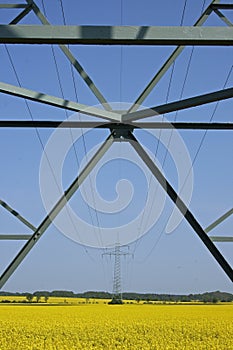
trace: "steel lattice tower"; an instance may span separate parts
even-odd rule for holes
[[[73,180],[70,186],[62,192],[61,196],[36,227],[4,201],[0,200],[0,206],[4,208],[30,229],[31,234],[10,234],[0,233],[0,240],[8,240],[25,241],[20,250],[0,275],[0,290],[34,247],[82,184],[96,165],[115,142],[125,142],[132,146],[138,156],[144,163],[182,215],[197,236],[202,242],[230,280],[233,281],[233,269],[214,242],[232,242],[232,236],[209,236],[208,233],[233,213],[232,207],[205,229],[202,224],[194,215],[188,205],[182,199],[179,194],[151,158],[134,134],[136,129],[169,129],[173,128],[183,130],[233,130],[233,123],[208,121],[180,122],[175,121],[171,123],[158,121],[144,122],[147,118],[182,111],[212,103],[233,98],[233,87],[222,89],[177,100],[163,104],[154,104],[147,108],[138,110],[178,57],[183,51],[186,46],[233,46],[233,28],[232,23],[222,11],[233,11],[233,3],[221,3],[217,0],[212,0],[192,26],[95,26],[73,26],[67,25],[57,26],[51,25],[46,16],[37,5],[34,0],[27,0],[20,4],[0,3],[0,9],[17,10],[21,11],[7,24],[1,24],[0,37],[0,44],[23,45],[57,45],[68,61],[103,108],[98,108],[52,95],[48,95],[45,91],[38,91],[0,81],[0,93],[73,112],[81,112],[88,116],[101,118],[102,122],[85,120],[81,121],[63,121],[62,128],[73,128],[106,129],[110,132],[96,152],[80,173]],[[126,111],[113,110],[107,100],[94,82],[71,51],[68,45],[137,46],[176,46],[169,57],[163,63],[158,71],[152,73],[151,79],[145,87],[132,103],[131,107]],[[0,118],[0,128],[56,128],[61,125],[61,120],[43,120],[39,119],[27,120],[20,119],[16,120]],[[118,245],[113,253],[115,257],[114,282],[114,291],[120,291],[120,257],[123,253]],[[204,24],[211,15],[217,15],[225,26],[210,26]],[[29,13],[34,15],[41,25],[36,24],[18,25]]]
[[[103,254],[104,255],[114,256],[114,265],[113,280],[112,299],[109,304],[123,304],[122,295],[122,285],[121,266],[121,256],[126,256],[131,254],[127,251],[122,250],[126,247],[121,247],[119,243],[116,243],[114,250]]]
[[[118,243],[115,247],[115,251],[114,255],[115,257],[114,267],[114,271],[113,290],[112,299],[111,303],[118,304],[122,304],[122,299],[121,280],[121,266],[120,255],[121,253],[119,244]]]

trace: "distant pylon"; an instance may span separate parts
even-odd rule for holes
[[[108,303],[111,304],[123,304],[122,296],[121,279],[121,257],[122,255],[126,256],[131,254],[122,250],[120,244],[116,243],[114,250],[109,252],[104,253],[104,255],[114,256],[115,260],[114,261],[114,274],[113,283],[112,300]]]
[[[121,266],[120,255],[121,253],[119,244],[116,244],[115,248],[115,252],[114,254],[115,258],[114,269],[114,273],[113,288],[112,299],[111,303],[114,304],[121,304],[123,303],[122,299],[121,280]]]

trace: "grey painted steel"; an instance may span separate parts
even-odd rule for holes
[[[221,12],[217,9],[214,10],[214,11],[219,17],[223,22],[229,26],[233,26],[233,24],[227,17],[222,14],[222,12]]]
[[[14,25],[21,21],[28,13],[32,10],[30,6],[27,6],[23,11],[10,22],[10,25]]]
[[[59,200],[51,210],[33,234],[16,256],[0,277],[0,290],[6,282],[10,277],[19,265],[27,255],[40,238],[52,223],[53,221],[60,212],[78,189],[83,182],[87,177],[95,166],[106,152],[112,144],[114,139],[111,133],[110,135],[105,141],[78,176],[64,193]]]
[[[0,205],[13,215],[20,221],[25,225],[31,229],[33,231],[37,230],[35,229],[37,228],[33,225],[21,215],[11,207],[5,202],[1,200],[0,201]]]
[[[63,45],[59,45],[59,46],[61,50],[65,55],[76,70],[80,75],[89,88],[94,94],[98,100],[103,106],[106,110],[112,110],[112,109],[105,98],[85,71],[81,65],[73,55],[67,46]],[[30,5],[32,9],[43,25],[51,25],[47,19],[42,13],[39,8],[34,2],[35,1],[27,0],[28,4]]]
[[[172,64],[181,53],[185,47],[183,46],[178,46],[172,53],[170,56],[162,66],[146,87],[140,95],[136,100],[132,106],[128,111],[128,112],[132,112],[137,110],[138,108],[144,101],[157,84],[167,71],[170,67]],[[202,26],[212,11],[212,10],[209,6],[195,23],[194,26]],[[215,0],[212,0],[211,4],[215,3]]]
[[[25,8],[29,5],[25,4],[0,4],[0,9],[6,9]]]
[[[210,93],[201,95],[178,101],[172,102],[142,110],[122,115],[122,122],[126,123],[135,120],[154,116],[168,113],[185,109],[209,103],[215,102],[221,100],[228,99],[233,97],[233,88],[229,88]]]
[[[106,101],[97,88],[97,95],[91,87],[92,82],[69,50],[64,44],[82,44],[89,45],[96,44],[105,45],[109,44],[114,45],[182,45],[176,49],[157,74],[141,95],[147,96],[153,87],[153,80],[160,79],[183,49],[183,45],[233,45],[232,28],[207,27],[203,28],[185,27],[117,27],[110,26],[104,27],[96,26],[69,27],[51,26],[38,8],[37,15],[44,25],[43,27],[39,26],[37,32],[37,26],[0,26],[0,42],[9,43],[4,40],[11,40],[11,43],[28,43],[58,43],[66,56],[83,78],[100,102],[104,103],[106,109],[110,109]],[[135,145],[136,140],[130,131],[139,127],[140,122],[135,125],[120,125],[111,123],[103,124],[103,127],[120,129],[126,129],[122,134],[126,141],[130,142],[172,199],[226,273],[233,281],[233,273],[231,268],[224,258],[211,241],[211,239],[221,239],[217,236],[208,237],[191,213],[160,172],[140,145]],[[4,272],[0,279],[0,289],[36,243],[65,205],[72,195],[78,188],[95,165],[113,142],[111,134],[102,147],[87,165],[83,171],[59,200],[50,213],[39,226],[22,249]],[[85,114],[92,115],[112,121],[122,122],[122,117],[119,113],[109,112],[103,115],[101,110],[39,93],[33,91],[11,86],[5,93],[52,105],[58,107],[79,111]],[[217,97],[217,93],[203,95],[166,105],[167,111],[161,112],[164,106],[158,106],[153,108],[160,108],[160,114],[168,113],[169,108],[179,108],[177,110],[188,108],[205,103],[214,102],[213,100],[203,103],[203,98]],[[206,127],[217,129],[217,125],[230,130],[229,123],[173,123],[174,127],[188,129],[194,127],[196,130],[198,124],[200,129]],[[32,0],[26,0],[30,6],[25,5],[25,10],[14,19],[10,24],[16,24],[30,11],[32,6],[35,13],[36,6]],[[212,1],[211,5],[200,18],[204,22],[212,10],[220,13],[221,6],[216,5],[217,1]],[[151,128],[168,128],[165,124],[152,123]],[[89,111],[86,113],[79,109],[72,109],[78,106],[82,106]],[[29,236],[27,235],[1,235],[0,239],[4,236],[12,237]],[[224,16],[223,20],[231,27],[232,26]],[[2,34],[1,29],[5,30],[6,39]],[[5,88],[7,84],[1,83],[0,87]],[[142,125],[151,123],[141,123],[142,128],[149,127]],[[126,118],[134,113],[123,115]],[[231,239],[231,237],[220,237],[224,239]],[[230,98],[225,96],[218,99]],[[28,32],[31,27],[33,32]],[[102,96],[99,100],[98,93]],[[200,23],[193,26],[201,26]],[[115,141],[119,140],[115,136]],[[225,95],[227,90],[224,90]]]
[[[121,121],[121,116],[117,113],[112,112],[93,107],[90,107],[86,105],[66,100],[53,96],[47,95],[43,93],[35,91],[4,83],[0,81],[0,92],[15,96],[22,97],[34,101],[41,103],[50,105],[61,108],[83,113],[83,114],[90,115],[102,118],[113,121]]]
[[[213,256],[225,272],[233,283],[233,271],[231,267],[217,248],[200,225],[191,212],[182,200],[169,183],[164,176],[139,143],[132,133],[129,132],[127,139],[144,162],[158,181],[163,188],[167,193],[171,200],[172,200],[188,222]]]
[[[28,234],[0,234],[0,240],[26,240],[30,239],[32,235]]]
[[[227,236],[209,236],[210,239],[214,242],[233,242],[233,237]]]
[[[218,3],[210,5],[213,10],[217,9],[228,10],[232,10],[233,8],[233,4],[225,3],[226,4],[222,3]]]
[[[191,26],[187,27],[165,26],[161,27],[141,26],[58,26],[46,25],[42,26],[34,25],[22,25],[18,26],[6,25],[0,25],[0,43],[11,44],[65,44],[88,45],[157,45],[161,46],[168,45],[181,45],[214,46],[231,46],[233,43],[233,28],[229,27],[195,27]]]
[[[35,121],[27,120],[0,120],[0,128],[64,128],[79,128],[88,129],[92,128],[105,129],[123,129],[121,128],[129,129],[127,128],[136,129],[171,129],[196,130],[233,130],[233,123],[223,123],[215,122],[217,123],[193,122],[142,122],[126,124],[118,123],[112,123],[80,121],[64,121],[64,122],[52,120],[48,121],[44,120],[33,120]]]
[[[207,233],[214,229],[217,226],[225,220],[230,216],[233,214],[233,208],[231,209],[224,214],[215,221],[205,229],[206,234]]]

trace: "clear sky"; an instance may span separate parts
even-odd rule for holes
[[[117,144],[108,154],[105,164],[100,168],[95,181],[94,176],[87,180],[85,190],[77,193],[70,202],[74,212],[90,225],[89,229],[81,227],[80,223],[75,224],[79,242],[75,242],[65,236],[73,236],[71,225],[67,224],[65,235],[53,224],[46,232],[2,289],[8,291],[27,291],[65,289],[80,292],[88,290],[112,291],[113,266],[114,258],[104,254],[111,251],[105,248],[94,248],[84,244],[87,236],[98,234],[101,242],[104,238],[104,230],[125,225],[118,234],[136,238],[143,236],[123,249],[130,254],[122,258],[122,290],[127,291],[165,293],[192,293],[217,290],[232,292],[232,284],[189,225],[184,219],[172,233],[166,233],[166,226],[173,209],[171,201],[163,195],[163,191],[152,192],[153,187],[157,184],[125,144]],[[139,25],[162,26],[192,25],[211,1],[174,0],[154,1],[124,0],[48,1],[36,0],[37,4],[52,24],[87,25]],[[232,131],[180,131],[178,136],[184,143],[193,165],[193,189],[189,207],[204,229],[233,206],[233,160],[232,156],[233,142]],[[71,46],[70,49],[105,97],[116,108],[124,108],[132,104],[172,52],[174,47]],[[0,158],[1,164],[0,199],[6,202],[34,225],[38,226],[47,214],[42,201],[40,184],[42,149],[51,137],[53,130],[38,129],[38,133],[33,129],[0,129]],[[70,65],[58,47],[34,45],[0,45],[1,64],[0,69],[0,81],[57,96],[93,106],[98,105],[98,101],[86,86],[76,72],[72,72]],[[230,87],[233,83],[233,47],[187,47],[143,103],[145,108]],[[76,118],[72,112],[28,101],[31,116],[24,100],[0,93],[1,119],[18,120],[65,120],[69,117]],[[165,163],[166,146],[161,143],[167,132],[148,134],[139,130],[136,135],[163,169],[165,175],[174,187],[179,188],[176,159],[183,155],[176,143],[169,150]],[[108,136],[106,131],[95,130],[80,136],[75,144],[76,156],[72,147],[65,158],[62,174],[63,191],[67,188],[77,174],[78,164],[86,164],[85,152],[89,153]],[[232,99],[165,115],[168,121],[206,121],[233,122]],[[0,206],[0,233],[29,233],[29,229],[21,223]],[[0,241],[0,271],[2,272],[24,243],[11,241]],[[212,235],[232,236],[233,215],[212,231]],[[233,265],[233,243],[215,243],[229,263]],[[0,9],[0,24],[7,24],[18,14],[19,10]],[[108,214],[103,214],[99,199],[93,199],[93,188],[107,201]],[[40,24],[32,11],[20,24]],[[205,25],[225,25],[213,12]],[[128,224],[141,212],[143,217],[133,227]],[[110,202],[122,199],[114,214]],[[149,193],[152,193],[151,209],[144,205]],[[63,148],[63,133],[56,153],[58,157]],[[142,229],[151,223],[157,214],[157,220],[146,233]],[[129,203],[124,210],[118,210],[127,196]],[[82,197],[86,193],[92,207],[88,207]],[[233,11],[224,11],[229,19],[233,22]],[[187,174],[189,169],[186,160],[181,168]],[[51,196],[51,205],[55,202]],[[150,185],[149,192],[146,179]],[[83,120],[88,117],[80,116]]]

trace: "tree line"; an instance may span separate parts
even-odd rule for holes
[[[123,293],[121,297],[125,300],[134,300],[138,302],[142,301],[146,302],[155,301],[178,302],[190,302],[194,301],[209,302],[233,302],[233,294],[225,292],[217,291],[213,292],[207,292],[200,294],[190,294],[186,295],[170,294],[141,293],[129,292]],[[0,292],[0,296],[25,296],[28,302],[34,300],[38,302],[43,299],[46,303],[50,297],[78,298],[93,299],[112,299],[112,294],[108,292],[100,291],[89,291],[81,293],[74,293],[73,291],[61,290],[56,290],[54,291],[36,291],[33,293],[27,293],[29,292],[22,293]]]

